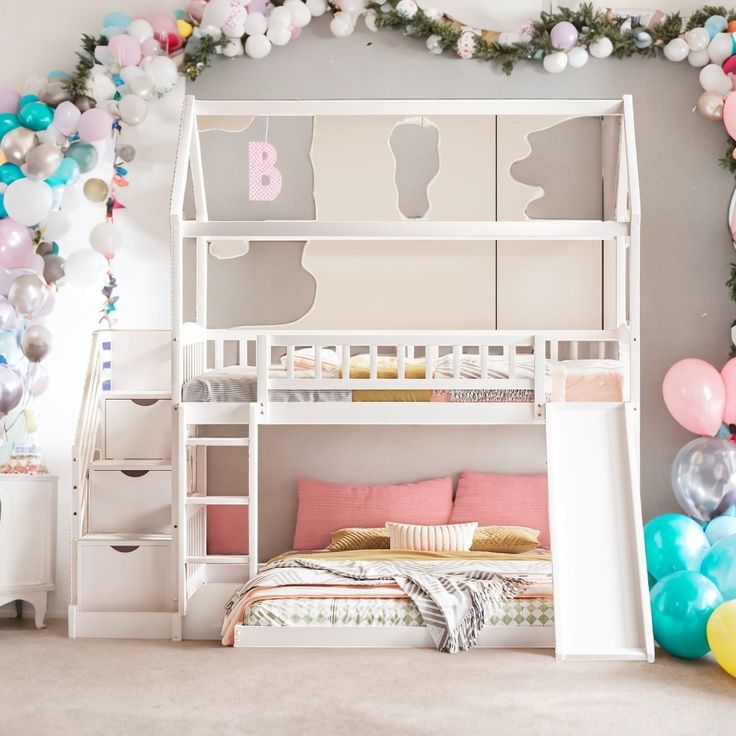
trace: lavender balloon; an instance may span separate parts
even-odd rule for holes
[[[0,415],[6,415],[16,407],[17,407],[21,400],[23,395],[23,382],[19,372],[4,364],[0,366]]]
[[[0,219],[0,266],[7,269],[19,268],[25,265],[33,253],[33,245],[29,229],[24,225],[10,218]]]
[[[714,438],[698,438],[685,445],[678,453],[672,466],[672,485],[675,496],[682,509],[690,516],[701,521],[708,521],[725,512],[736,500],[736,445],[729,440]]]
[[[550,32],[550,38],[553,46],[558,49],[569,49],[576,46],[578,39],[578,32],[575,26],[571,23],[567,21],[561,21],[553,26]]]
[[[6,297],[0,295],[0,329],[11,328],[15,327],[17,316],[15,310]]]

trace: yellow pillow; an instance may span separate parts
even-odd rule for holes
[[[484,551],[502,553],[521,553],[533,550],[539,547],[539,530],[518,526],[487,526],[478,528],[474,535],[471,551]]]
[[[350,377],[356,379],[365,379],[370,378],[370,354],[364,353],[350,357]],[[398,378],[398,359],[394,356],[377,355],[377,378]],[[405,377],[408,379],[425,378],[426,364],[424,359],[407,359],[405,361]]]
[[[361,550],[372,549],[390,549],[390,535],[388,530],[384,528],[345,528],[333,532],[331,536],[331,542],[327,549],[332,552]]]

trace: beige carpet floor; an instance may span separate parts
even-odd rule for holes
[[[635,663],[556,663],[550,654],[532,651],[479,650],[455,656],[424,650],[232,650],[210,641],[181,643],[111,640],[67,640],[64,621],[51,621],[48,629],[36,632],[30,621],[0,620],[0,733],[63,736],[210,734],[357,736],[380,734],[400,735],[523,734],[659,735],[731,734],[736,727],[736,681],[723,673],[713,661],[683,662],[662,654],[654,665]]]

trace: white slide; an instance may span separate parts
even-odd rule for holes
[[[584,659],[654,660],[654,647],[644,550],[640,495],[638,418],[632,405],[621,403],[547,403],[546,410],[550,528],[553,565],[556,651],[557,660]]]

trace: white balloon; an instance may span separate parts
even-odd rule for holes
[[[285,0],[283,7],[288,8],[291,18],[291,23],[294,27],[301,28],[306,26],[311,22],[312,14],[308,8],[302,0]]]
[[[613,45],[610,39],[606,37],[601,37],[590,43],[588,50],[591,56],[601,59],[609,57],[613,51]]]
[[[543,62],[543,68],[549,73],[560,73],[568,66],[568,58],[566,53],[560,51],[545,55]]]
[[[274,46],[285,46],[291,39],[291,29],[287,26],[278,26],[271,28],[267,31],[267,38]]]
[[[223,29],[223,34],[226,38],[231,39],[241,39],[245,32],[244,22],[237,25],[226,25]]]
[[[154,30],[150,23],[143,19],[135,19],[127,28],[127,34],[134,38],[140,43],[154,37]]]
[[[691,51],[701,51],[707,49],[710,42],[710,35],[704,28],[699,27],[690,30],[685,34],[685,38]]]
[[[585,48],[578,46],[579,47],[574,47],[568,51],[568,65],[573,68],[582,68],[588,61],[589,55]]]
[[[699,75],[699,81],[704,90],[708,92],[715,92],[723,96],[732,91],[732,84],[731,80],[724,72],[721,66],[717,64],[708,64],[701,69]]]
[[[292,23],[290,10],[283,6],[277,6],[272,9],[268,19],[268,25],[269,29],[279,27],[289,27]]]
[[[89,238],[91,247],[96,251],[104,255],[115,254],[122,244],[122,235],[120,231],[114,223],[106,220],[94,227],[91,232]]]
[[[404,18],[409,19],[414,17],[418,10],[418,6],[414,0],[399,0],[395,8],[397,13]]]
[[[688,55],[688,61],[691,66],[696,67],[703,67],[710,63],[710,58],[707,49],[705,49],[698,51],[690,51]]]
[[[143,70],[138,66],[127,66],[120,69],[119,75],[124,83],[129,84],[135,78],[144,74]]]
[[[679,62],[685,60],[688,56],[690,49],[684,38],[675,38],[668,42],[664,47],[663,51],[665,58],[673,62]]]
[[[79,288],[99,285],[108,269],[108,262],[102,255],[91,249],[84,248],[71,253],[66,259],[64,265],[65,278],[63,283]]]
[[[145,60],[142,66],[143,70],[153,78],[156,93],[163,93],[167,92],[175,86],[178,80],[178,72],[175,61],[165,56],[155,56]]]
[[[71,226],[71,221],[64,211],[58,210],[54,210],[49,213],[43,226],[43,239],[48,242],[52,242],[57,241],[63,237],[69,230]]]
[[[201,26],[205,26],[209,25],[221,28],[227,19],[230,12],[230,0],[211,0],[205,7],[202,16]]]
[[[129,125],[137,125],[143,122],[147,116],[148,106],[144,99],[135,94],[127,94],[119,100],[118,105],[119,113],[122,120]]]
[[[153,79],[148,73],[141,72],[141,74],[133,78],[127,85],[130,92],[144,99],[148,98],[155,92],[155,84]]]
[[[306,0],[306,5],[310,12],[313,17],[319,17],[323,15],[327,10],[327,0]]]
[[[13,181],[4,192],[4,205],[9,217],[24,225],[31,227],[45,220],[49,213],[53,204],[53,194],[50,186],[43,181],[36,181],[26,178]]]
[[[239,39],[233,39],[228,40],[223,46],[223,55],[228,58],[234,58],[243,55],[244,51],[243,45]]]
[[[336,13],[330,23],[330,30],[335,37],[342,38],[350,36],[353,32],[355,25],[352,16],[348,13],[340,11]]]
[[[339,0],[339,4],[340,10],[347,12],[353,15],[361,13],[366,9],[366,2],[363,0]],[[399,6],[397,4],[397,11],[399,10]],[[413,2],[413,0],[409,0],[409,2]]]
[[[61,146],[66,143],[67,137],[57,129],[54,125],[51,125],[43,131],[36,131],[35,135],[40,143],[46,143],[57,146]]]
[[[258,34],[254,35],[250,35],[245,42],[245,52],[250,58],[259,59],[266,57],[271,52],[271,43],[264,34]]]
[[[259,12],[253,12],[248,15],[244,23],[244,28],[245,32],[248,36],[261,35],[265,34],[268,28],[268,22],[265,16]],[[248,53],[247,48],[245,53]]]
[[[708,52],[710,60],[715,64],[721,64],[732,55],[733,47],[733,40],[731,34],[727,33],[718,33],[712,39],[708,47]]]

